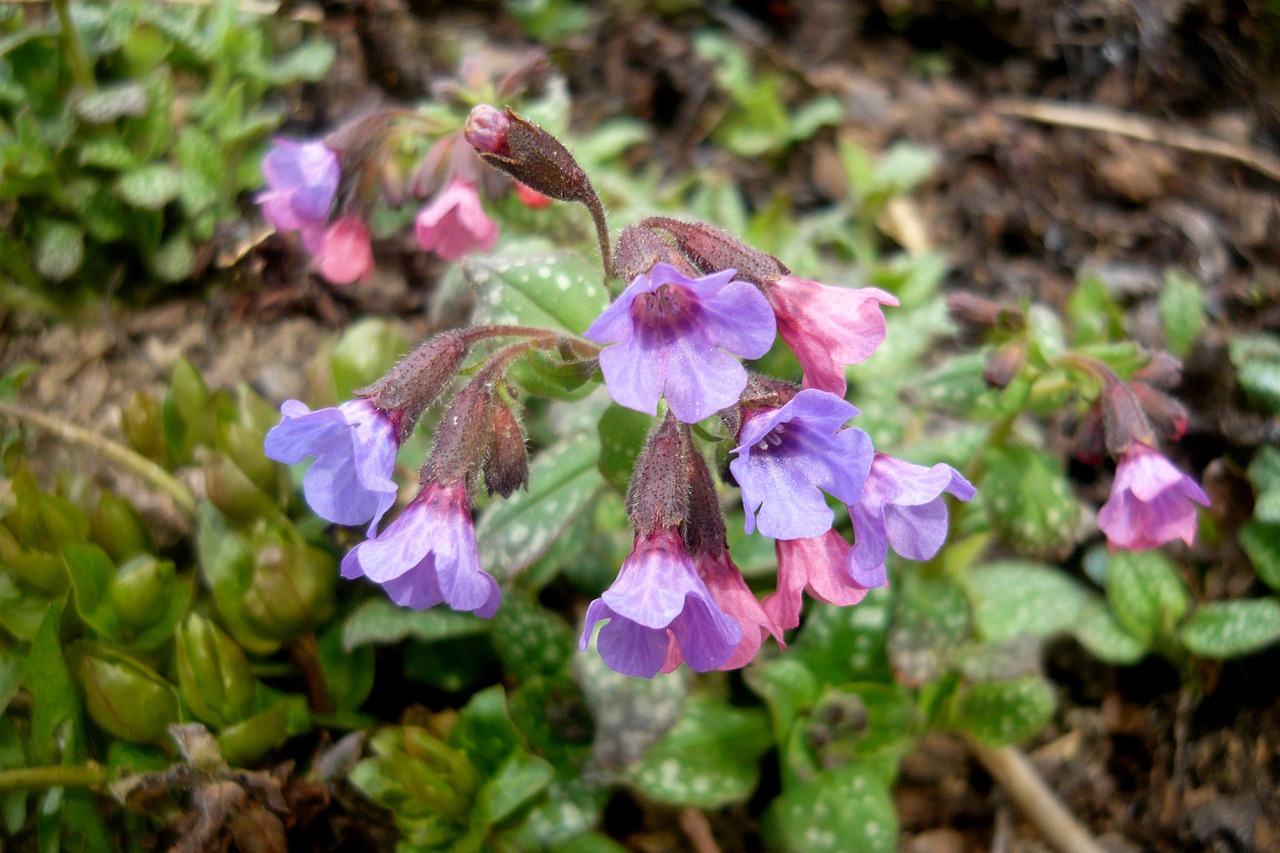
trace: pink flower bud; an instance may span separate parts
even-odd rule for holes
[[[328,281],[335,284],[347,284],[368,278],[373,268],[373,260],[370,230],[358,216],[346,216],[336,221],[325,231],[315,258],[317,270]]]
[[[494,107],[483,104],[475,107],[468,116],[464,128],[465,140],[479,152],[491,154],[503,154],[507,146],[507,133],[510,123],[508,116]]]

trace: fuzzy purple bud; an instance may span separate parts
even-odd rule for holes
[[[423,411],[434,402],[454,378],[470,347],[465,332],[451,331],[434,336],[406,355],[381,379],[373,385],[357,392],[359,396],[369,398],[380,410],[399,413],[397,431],[401,443],[407,438]]]
[[[507,115],[491,106],[483,104],[473,108],[464,125],[465,140],[481,154],[504,154],[507,147],[507,132],[510,125],[510,120]]]
[[[525,435],[522,427],[512,408],[507,403],[496,403],[493,409],[488,451],[483,467],[485,487],[490,495],[496,493],[505,498],[528,483],[528,460]]]

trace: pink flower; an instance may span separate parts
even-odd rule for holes
[[[785,629],[797,627],[802,606],[802,594],[806,591],[817,600],[842,606],[856,605],[864,598],[869,589],[851,578],[847,565],[851,546],[833,529],[817,537],[775,541],[778,566],[778,589],[763,600],[763,609],[778,626]]]
[[[795,354],[804,372],[804,388],[815,388],[843,396],[847,387],[844,366],[861,362],[873,354],[886,337],[886,326],[880,305],[898,306],[898,300],[887,292],[874,288],[855,288],[833,287],[787,275],[766,287],[765,292],[776,314],[778,332]]]
[[[415,235],[420,246],[426,251],[433,251],[445,260],[455,261],[472,252],[489,250],[495,244],[499,231],[498,225],[485,214],[474,183],[455,178],[427,205],[422,208],[415,219]]]
[[[1167,458],[1149,445],[1134,442],[1123,455],[1119,462],[1109,498],[1099,511],[1097,524],[1107,537],[1111,550],[1145,550],[1175,539],[1181,539],[1189,545],[1193,542],[1197,524],[1194,502],[1207,507],[1209,500],[1199,485],[1172,465]]]
[[[316,267],[324,278],[334,284],[348,284],[368,277],[373,267],[373,260],[370,230],[358,216],[347,216],[336,221],[326,229],[315,256]]]
[[[552,199],[544,194],[518,181],[514,181],[513,189],[519,201],[528,208],[536,210],[545,209],[552,203]]]

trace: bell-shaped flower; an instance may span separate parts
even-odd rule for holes
[[[832,393],[808,388],[777,409],[749,412],[741,429],[730,470],[741,489],[748,534],[758,527],[762,535],[777,539],[802,539],[820,536],[831,528],[835,515],[824,500],[823,491],[850,505],[859,500],[874,452],[869,437],[860,430],[844,427],[845,422],[859,413],[854,406]]]
[[[317,457],[302,481],[306,501],[318,515],[333,523],[351,525],[369,522],[369,533],[373,533],[382,517],[395,501],[397,487],[392,477],[399,444],[396,425],[390,416],[366,399],[356,399],[339,406],[312,411],[300,401],[288,400],[281,407],[283,420],[267,434],[264,445],[267,457],[288,464],[297,464],[310,455]]]
[[[895,296],[876,288],[850,288],[829,286],[786,274],[766,287],[765,292],[776,314],[778,333],[793,351],[804,372],[804,388],[815,388],[843,396],[847,387],[844,366],[859,363],[874,353],[886,337],[886,326],[881,305],[899,305]]]
[[[496,580],[482,569],[476,543],[470,501],[464,480],[445,485],[430,480],[399,517],[378,536],[356,546],[343,560],[340,572],[344,578],[353,579],[363,576],[383,586],[390,598],[401,606],[424,609],[443,602],[456,611],[473,612],[484,618],[492,617],[500,603],[500,591]]]
[[[703,672],[723,667],[732,658],[744,634],[741,626],[722,610],[697,571],[677,529],[663,528],[650,534],[637,536],[632,553],[625,559],[615,583],[589,606],[579,648],[586,649],[597,622],[609,620],[600,630],[596,643],[602,658],[611,669],[630,676],[650,678],[663,669],[671,642],[676,644],[680,657],[693,669]]]
[[[1207,506],[1209,501],[1202,488],[1191,478],[1181,472],[1164,456],[1149,445],[1135,442],[1122,456],[1118,465],[1109,498],[1098,513],[1098,526],[1105,534],[1111,549],[1145,550],[1179,538],[1189,545],[1193,542],[1197,526],[1196,504]]]
[[[341,218],[327,228],[315,253],[316,268],[325,279],[335,284],[347,284],[369,277],[374,265],[370,230],[359,217],[353,215]]]
[[[490,250],[498,238],[499,226],[486,215],[474,183],[456,178],[448,183],[442,191],[420,210],[415,219],[414,230],[417,241],[424,251],[432,251],[445,260],[456,261],[473,252]]]
[[[256,197],[266,219],[279,231],[301,230],[305,240],[315,241],[322,232],[329,216],[340,178],[340,165],[338,155],[323,143],[317,141],[301,143],[277,139],[263,161],[263,171],[268,188]]]
[[[976,492],[975,487],[952,467],[941,463],[930,467],[913,464],[876,451],[861,499],[848,507],[855,531],[855,543],[849,557],[849,572],[854,581],[871,588],[886,583],[885,560],[889,546],[902,557],[913,560],[925,560],[934,556],[945,541],[948,530],[948,511],[941,494],[948,493],[963,501],[970,501]]]
[[[583,334],[597,343],[613,343],[600,353],[600,364],[609,392],[618,405],[655,415],[659,398],[666,397],[671,412],[682,422],[693,423],[736,403],[747,382],[746,370],[737,358],[759,358],[770,349],[776,330],[772,309],[754,285],[732,279],[736,271],[729,269],[691,280],[666,263],[655,264],[647,275],[639,275]]]
[[[832,529],[818,537],[775,541],[778,569],[778,589],[763,600],[763,609],[780,628],[787,629],[798,626],[802,607],[802,597],[805,592],[817,600],[841,606],[850,606],[859,603],[867,593],[869,586],[858,582],[850,574],[848,568],[849,545],[837,531]]]

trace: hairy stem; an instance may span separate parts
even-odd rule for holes
[[[0,792],[28,789],[41,789],[73,786],[78,787],[95,787],[106,781],[106,770],[94,761],[83,765],[32,767],[0,770]]]
[[[125,446],[80,427],[56,419],[38,411],[0,399],[0,414],[38,427],[70,443],[89,448],[170,496],[176,505],[189,516],[194,516],[196,509],[196,500],[191,490],[162,467]]]
[[[970,736],[967,740],[971,752],[1004,790],[1022,813],[1051,845],[1062,853],[1104,853],[1103,849],[1087,830],[1049,787],[1024,753],[1014,747],[989,748]]]
[[[595,224],[602,257],[602,262],[606,279],[611,278],[616,274],[612,257],[611,240],[603,205],[598,196],[592,189],[591,194],[583,200],[584,205],[588,208]]]

